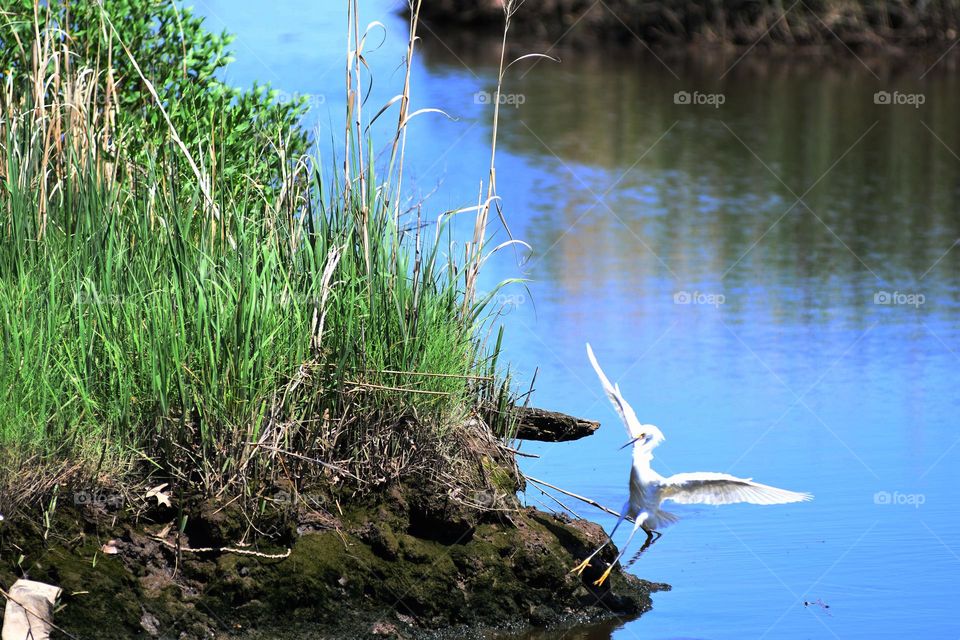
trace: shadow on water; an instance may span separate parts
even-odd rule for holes
[[[614,619],[599,623],[584,625],[579,625],[563,628],[552,628],[548,630],[532,630],[517,634],[498,635],[490,640],[556,640],[560,638],[567,640],[610,640],[616,631],[623,628],[627,621]]]
[[[611,640],[616,632],[623,630],[631,619],[612,619],[603,622],[565,627],[556,627],[548,629],[535,629],[520,633],[504,634],[492,636],[489,640]],[[688,637],[667,637],[660,640],[699,640],[698,638]]]

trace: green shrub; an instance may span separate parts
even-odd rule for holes
[[[37,67],[49,67],[45,75],[74,74],[87,67],[97,74],[96,108],[101,111],[109,106],[117,114],[115,135],[134,161],[143,162],[145,153],[167,153],[168,126],[121,44],[126,45],[145,76],[153,84],[180,137],[196,159],[220,177],[220,187],[233,189],[245,179],[268,189],[280,182],[277,147],[283,143],[287,157],[297,157],[307,152],[308,136],[299,124],[306,108],[305,99],[279,103],[267,85],[245,90],[235,89],[218,80],[217,73],[231,61],[229,46],[234,36],[210,33],[190,8],[179,8],[171,0],[51,0],[34,9],[34,0],[0,0],[0,70],[11,72],[15,82],[27,82],[35,76]],[[37,32],[48,46],[34,47]],[[58,96],[46,95],[48,103]],[[48,55],[66,51],[61,57]]]

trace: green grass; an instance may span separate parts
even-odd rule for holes
[[[318,158],[271,158],[278,179],[269,184],[189,169],[172,137],[163,145],[126,154],[123,134],[109,147],[80,90],[66,78],[40,111],[27,83],[10,83],[0,118],[0,438],[8,484],[24,461],[78,460],[88,472],[114,477],[131,469],[187,483],[203,492],[252,492],[285,476],[301,483],[328,482],[330,470],[356,489],[374,487],[423,471],[440,474],[471,453],[464,425],[474,413],[487,419],[486,438],[510,436],[509,379],[502,376],[496,359],[500,344],[485,345],[490,329],[484,301],[474,301],[471,287],[483,255],[483,238],[474,238],[474,251],[458,263],[446,229],[402,232],[412,221],[397,215],[401,168],[390,161],[381,180],[356,128],[350,139],[348,169],[324,179]],[[229,133],[216,129],[197,148],[213,149],[198,167],[226,166],[214,142]]]

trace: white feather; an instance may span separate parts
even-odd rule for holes
[[[682,504],[704,504],[719,505],[745,502],[764,505],[811,501],[813,496],[808,493],[802,493],[781,489],[722,473],[702,472],[676,474],[663,479],[659,492],[660,501],[669,500]]]
[[[589,360],[598,376],[608,398],[623,422],[630,438],[634,439],[638,437],[643,433],[642,426],[632,408],[623,397],[619,390],[619,386],[612,385],[600,367],[589,343],[587,343],[586,347]]]

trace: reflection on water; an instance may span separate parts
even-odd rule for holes
[[[533,244],[528,299],[506,316],[511,360],[531,370],[539,365],[536,403],[603,421],[604,428],[586,442],[525,446],[543,458],[524,461],[525,471],[616,508],[625,497],[629,455],[617,450],[624,437],[587,364],[582,344],[589,339],[638,412],[668,435],[653,464],[662,473],[703,470],[730,472],[818,496],[810,505],[675,508],[682,520],[630,569],[639,576],[671,583],[674,591],[655,595],[654,610],[633,623],[596,632],[603,638],[881,637],[911,631],[935,637],[960,632],[948,595],[960,570],[960,522],[951,508],[958,450],[956,374],[960,349],[957,272],[960,253],[950,251],[960,237],[960,94],[956,75],[926,68],[864,69],[855,60],[841,65],[746,64],[723,76],[727,66],[646,59],[626,61],[579,55],[559,65],[542,64],[508,85],[525,103],[502,121],[505,170],[499,185],[514,234]],[[467,75],[462,62],[436,46],[427,57],[428,69],[446,81]],[[921,108],[876,104],[878,90],[925,96]],[[720,108],[677,104],[673,96],[684,91],[725,96]],[[580,504],[570,507],[610,528],[614,519]],[[491,281],[513,273],[513,261],[503,260]],[[526,496],[531,504],[555,506],[533,489]],[[489,68],[477,84],[489,83]]]
[[[573,631],[566,638],[654,638],[959,637],[952,596],[960,570],[960,529],[955,493],[960,452],[960,403],[955,382],[960,360],[960,286],[960,82],[946,60],[934,67],[820,60],[792,66],[752,53],[728,72],[734,60],[666,61],[579,53],[556,63],[514,67],[506,85],[514,103],[502,112],[497,184],[512,233],[535,247],[525,269],[530,290],[514,292],[516,305],[505,317],[508,359],[529,376],[539,366],[535,404],[603,421],[599,433],[580,442],[522,446],[542,458],[522,461],[526,472],[615,508],[624,500],[629,462],[621,429],[582,352],[587,339],[643,420],[657,424],[668,436],[653,463],[658,472],[724,471],[817,496],[813,503],[772,507],[676,507],[681,519],[629,571],[674,587],[654,596],[654,609],[637,620]],[[418,194],[434,193],[426,206],[434,213],[471,203],[489,159],[489,109],[476,95],[494,87],[496,51],[425,35],[413,79],[413,108],[436,107],[458,117],[455,121],[422,118],[409,129],[406,181]],[[338,20],[321,13],[302,23],[295,14],[245,0],[238,3],[204,2],[215,24],[240,33],[234,81],[272,80],[288,91],[323,92],[327,111],[316,114],[322,140],[339,135],[342,39]],[[383,19],[390,34],[384,48],[368,57],[377,77],[369,104],[384,105],[399,87],[404,28],[384,0],[364,3],[368,19]],[[504,252],[490,262],[485,285],[518,275],[515,253]],[[875,102],[879,91],[925,96],[920,108]],[[677,92],[724,96],[719,108],[676,103]],[[577,512],[611,528],[614,518],[564,499]],[[554,502],[530,488],[525,499],[554,508]],[[561,638],[562,631],[524,637]]]
[[[556,640],[561,637],[565,640],[608,640],[616,630],[623,628],[625,622],[614,619],[594,624],[574,626],[562,629],[538,630],[532,630],[522,633],[497,635],[495,640]]]
[[[776,219],[780,221],[749,257],[762,264],[771,284],[784,281],[777,269],[804,275],[871,270],[885,278],[921,275],[944,250],[943,238],[956,238],[960,229],[955,149],[960,149],[960,119],[955,115],[960,82],[952,73],[917,79],[925,67],[902,69],[890,78],[875,79],[868,70],[849,60],[838,67],[737,65],[721,82],[726,65],[669,62],[669,68],[648,57],[622,64],[581,54],[558,65],[543,62],[508,85],[508,91],[524,95],[524,105],[514,113],[507,109],[501,124],[502,146],[535,165],[526,187],[537,191],[527,239],[538,251],[560,242],[563,246],[543,253],[542,261],[553,277],[577,277],[562,264],[569,250],[620,256],[635,254],[639,236],[676,275],[723,274]],[[894,89],[902,93],[924,93],[923,109],[875,104],[874,93]],[[725,103],[717,108],[675,105],[674,95],[680,91],[723,94]],[[463,66],[445,48],[428,48],[428,62],[439,76]],[[594,221],[612,219],[620,223],[610,245]],[[750,271],[735,269],[726,276],[739,283]],[[832,251],[845,242],[852,251]],[[654,259],[653,270],[665,267]]]

